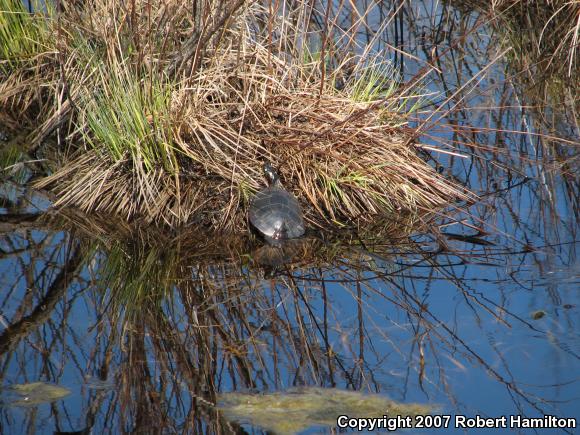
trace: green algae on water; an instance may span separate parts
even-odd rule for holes
[[[34,383],[18,384],[12,385],[6,388],[2,389],[0,402],[4,406],[34,406],[46,403],[57,401],[69,395],[72,391],[58,385],[44,382],[32,382]]]
[[[266,394],[232,393],[222,394],[218,403],[221,410],[226,418],[244,424],[250,424],[278,434],[292,434],[306,429],[313,426],[336,426],[338,416],[343,415],[366,418],[380,418],[386,415],[390,417],[424,415],[433,411],[433,406],[422,404],[409,404],[399,403],[381,395],[375,394],[365,394],[358,392],[335,389],[317,388],[299,388],[283,392],[278,392]]]

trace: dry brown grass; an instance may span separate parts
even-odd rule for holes
[[[133,1],[125,9],[105,0],[95,0],[80,10],[67,2],[57,28],[67,37],[66,56],[53,55],[52,90],[55,105],[33,137],[37,142],[56,127],[67,125],[64,141],[70,145],[65,164],[56,166],[53,174],[37,183],[37,187],[53,189],[58,195],[57,206],[75,205],[86,211],[114,212],[125,218],[176,226],[191,221],[221,230],[236,231],[246,227],[246,206],[253,193],[263,185],[260,168],[265,159],[280,167],[283,183],[298,197],[312,225],[363,223],[408,212],[429,211],[454,201],[472,198],[468,192],[439,175],[416,154],[412,130],[405,125],[406,104],[416,98],[408,88],[396,93],[396,76],[386,77],[384,63],[352,48],[338,54],[339,41],[328,42],[308,24],[306,4],[300,4],[284,14],[272,13],[256,4],[242,7],[240,2],[220,2],[192,14],[176,1],[163,2],[163,8],[151,13],[143,2]],[[312,53],[308,41],[320,37],[324,41],[321,53]],[[236,11],[226,17],[222,10]]]
[[[580,0],[546,0],[542,1],[518,0],[495,0],[491,1],[467,0],[465,2],[485,11],[490,11],[497,20],[499,30],[507,35],[509,42],[515,49],[513,53],[519,68],[523,70],[527,68],[538,74],[555,74],[578,82],[577,76],[580,66],[578,51],[580,47]]]

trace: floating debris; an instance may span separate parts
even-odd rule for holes
[[[42,382],[34,382],[25,384],[15,384],[3,389],[1,394],[0,403],[4,406],[35,406],[40,404],[53,402],[61,399],[69,395],[72,392],[66,388],[54,384]]]
[[[279,434],[292,434],[306,429],[313,426],[336,426],[338,416],[344,415],[368,418],[380,418],[386,415],[390,417],[423,415],[428,414],[433,410],[433,406],[418,404],[405,404],[396,402],[384,396],[376,394],[365,394],[358,392],[335,389],[317,388],[300,388],[282,392],[278,392],[267,394],[229,393],[220,395],[219,406],[226,418],[242,424],[249,424]]]
[[[531,313],[531,318],[534,320],[538,320],[543,318],[546,314],[546,312],[542,310],[538,310]]]

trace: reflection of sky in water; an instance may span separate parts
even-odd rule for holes
[[[496,245],[484,247],[451,240],[447,242],[456,252],[430,258],[439,265],[438,269],[415,253],[376,261],[376,271],[389,275],[380,281],[365,271],[361,285],[335,283],[345,275],[326,271],[328,342],[341,357],[345,372],[335,367],[333,381],[313,374],[306,363],[301,365],[279,342],[275,349],[268,331],[268,314],[274,310],[281,317],[290,319],[298,335],[297,306],[308,334],[320,336],[319,327],[305,314],[310,312],[319,320],[326,317],[322,291],[316,281],[299,287],[308,306],[285,287],[270,288],[270,281],[264,281],[264,300],[273,302],[247,314],[249,322],[261,326],[262,358],[253,374],[259,389],[282,389],[301,384],[346,387],[351,383],[364,390],[379,391],[403,402],[428,402],[442,405],[441,412],[494,417],[511,414],[538,415],[538,410],[563,417],[580,417],[578,390],[580,343],[578,332],[580,267],[576,232],[579,228],[561,178],[544,179],[536,165],[520,165],[522,158],[536,160],[537,140],[533,115],[516,108],[499,111],[494,107],[521,104],[521,98],[500,64],[489,71],[461,103],[465,108],[453,112],[423,138],[424,144],[457,143],[460,149],[467,139],[481,147],[505,142],[505,154],[492,157],[487,151],[474,151],[489,159],[487,164],[472,165],[471,159],[452,158],[443,154],[435,156],[461,180],[467,180],[475,191],[482,193],[511,186],[531,178],[516,188],[483,198],[487,207],[476,205],[468,210],[476,217],[465,216],[466,221],[478,227],[485,223],[490,234],[483,237]],[[127,357],[127,349],[107,348],[107,337],[116,327],[107,322],[107,309],[93,284],[99,261],[95,260],[67,290],[41,327],[24,337],[10,358],[0,357],[4,385],[50,379],[72,390],[74,394],[53,405],[42,405],[33,422],[25,408],[0,408],[0,432],[21,434],[29,423],[45,434],[57,430],[78,430],[86,426],[89,404],[98,403],[95,430],[119,419],[118,391],[109,391],[125,376],[117,370]],[[0,256],[0,320],[3,330],[23,305],[27,314],[39,303],[30,288],[47,288],[61,270],[67,246],[67,233],[21,229],[0,238],[0,253],[19,252]],[[188,314],[181,302],[184,294],[177,292],[165,308],[183,342],[193,346]],[[484,28],[473,37],[488,57],[466,54],[464,76],[469,77],[501,50],[490,46]],[[175,421],[187,421],[191,399],[184,382],[178,395],[165,390],[167,410]],[[156,379],[176,369],[159,365],[150,336],[146,337],[146,357],[151,376]],[[531,132],[525,135],[471,132],[461,127],[453,129],[443,124],[451,123]],[[360,349],[357,291],[362,292],[364,369],[356,370],[356,359]],[[224,370],[214,379],[219,392],[245,388]],[[95,362],[102,362],[110,350],[112,362],[108,380],[101,380]],[[33,211],[27,202],[18,203],[19,196],[1,187],[2,196],[17,204],[18,211]],[[417,236],[415,241],[435,252],[437,246],[429,235]],[[418,39],[407,38],[408,49],[423,57],[422,47],[412,48]],[[475,231],[451,225],[442,231],[471,234]],[[454,90],[459,82],[454,74],[444,74],[448,86]],[[441,91],[441,79],[425,83],[429,90]],[[407,78],[419,69],[407,60],[404,73]],[[44,360],[38,356],[42,348],[50,349],[50,356]],[[425,362],[425,373],[420,383],[421,352]],[[544,311],[546,316],[534,321],[533,312]],[[23,270],[33,270],[30,276],[13,277]],[[515,171],[496,170],[503,165],[519,169]],[[325,355],[312,349],[322,365]],[[545,200],[553,194],[553,209]],[[275,361],[267,350],[279,352]],[[240,294],[241,302],[254,295]],[[525,243],[537,251],[525,252]],[[495,180],[488,179],[488,172],[497,174]],[[427,305],[419,318],[420,304]]]
[[[437,273],[423,261],[394,275],[391,281],[362,281],[365,341],[365,380],[360,377],[353,360],[359,352],[356,286],[332,283],[337,277],[335,273],[327,273],[329,344],[343,357],[342,361],[355,385],[380,391],[394,399],[406,402],[426,402],[440,404],[444,412],[497,416],[519,412],[535,416],[528,400],[539,405],[546,412],[564,416],[577,416],[577,379],[580,344],[578,340],[578,299],[576,266],[558,268],[560,280],[551,269],[540,279],[534,261],[544,261],[546,256],[528,253],[517,255],[496,255],[496,266],[471,264],[445,268]],[[42,325],[42,339],[51,351],[48,366],[43,365],[36,354],[42,346],[34,333],[22,342],[17,353],[6,364],[4,383],[21,383],[49,378],[71,389],[74,394],[58,404],[56,408],[74,417],[68,424],[77,429],[84,425],[88,397],[105,396],[97,422],[116,396],[98,378],[98,370],[87,362],[91,351],[103,352],[104,348],[94,345],[96,339],[95,293],[73,284],[51,315],[52,321]],[[268,389],[273,390],[314,382],[305,366],[302,376],[295,371],[297,362],[282,354],[278,358],[278,379],[263,375]],[[273,300],[273,304],[262,308],[268,310],[275,306],[279,315],[294,319],[292,296],[286,287],[277,287],[273,294],[265,281],[266,300]],[[25,289],[21,282],[10,296],[2,299],[2,317],[11,319],[24,297]],[[322,320],[324,308],[320,289],[314,286],[303,293],[313,314]],[[2,410],[4,425],[15,433],[24,428],[17,425],[25,415],[26,409],[10,408]],[[414,299],[429,305],[422,326],[399,305]],[[184,385],[183,395],[169,399],[174,419],[185,418],[190,400]],[[1,283],[11,283],[16,261],[31,262],[31,255],[26,254],[14,259],[0,262]],[[419,336],[432,327],[431,334],[424,337],[426,370],[422,385],[418,382],[419,356],[414,330]],[[188,321],[178,298],[176,304],[167,309],[180,332],[187,335]],[[419,257],[399,255],[386,264],[376,263],[376,270],[389,272],[401,268],[401,264],[414,264]],[[36,421],[37,427],[54,428],[49,405],[42,405],[44,423]],[[225,392],[235,388],[230,376],[220,376],[219,389]],[[154,353],[147,353],[148,364],[153,374],[168,370],[157,366]],[[268,329],[267,316],[249,314],[249,321]],[[63,233],[55,233],[45,247],[46,252],[63,240]],[[334,380],[339,387],[344,387],[350,382],[336,369]],[[508,391],[503,382],[512,382],[524,393],[523,397]],[[61,251],[45,256],[58,265],[65,260]],[[36,244],[41,243],[46,233],[34,231],[29,234]],[[119,364],[126,356],[115,347],[112,360]],[[541,320],[532,320],[531,313],[542,309],[547,313]],[[458,257],[439,258],[439,264],[458,263]],[[305,318],[305,327],[316,333],[316,326]],[[538,398],[556,401],[554,406],[538,402]],[[62,361],[61,337],[68,348]],[[266,351],[264,365],[271,368],[272,361]],[[461,277],[457,283],[450,282],[444,275]],[[109,377],[119,379],[113,363]],[[304,302],[298,302],[303,316],[306,311]],[[322,385],[330,385],[329,379],[318,379]],[[10,239],[22,241],[22,236],[14,235]],[[509,278],[517,270],[517,281]],[[252,296],[241,294],[240,301]],[[258,390],[266,387],[258,381]],[[90,280],[85,267],[84,278]],[[411,301],[409,307],[418,307]]]

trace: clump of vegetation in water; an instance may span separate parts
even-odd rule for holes
[[[490,13],[499,32],[506,37],[507,45],[514,47],[510,54],[512,62],[516,63],[516,70],[521,71],[529,70],[537,81],[541,75],[546,73],[576,80],[580,69],[580,58],[578,54],[580,38],[580,0],[561,1],[549,0],[538,2],[532,2],[525,0],[496,0],[492,2],[484,0],[458,0],[454,3],[464,3],[475,6],[479,9]]]
[[[342,35],[329,19],[319,28],[306,15],[310,8],[301,2],[284,10],[270,10],[239,0],[231,0],[190,8],[179,1],[147,2],[136,0],[123,4],[101,0],[82,3],[63,0],[58,9],[28,14],[15,1],[0,0],[0,22],[14,20],[15,14],[23,19],[18,33],[0,33],[1,58],[0,105],[33,128],[30,138],[31,148],[35,151],[46,137],[56,133],[58,145],[49,175],[36,185],[57,192],[57,205],[79,207],[86,211],[106,211],[132,218],[175,226],[192,220],[215,229],[238,230],[246,226],[246,202],[263,183],[260,167],[266,158],[279,167],[284,184],[300,199],[308,221],[316,226],[371,222],[378,217],[438,208],[458,199],[468,199],[471,194],[438,174],[418,155],[412,130],[407,124],[408,111],[417,107],[418,87],[400,85],[389,64],[357,46],[353,35]],[[51,46],[46,34],[59,36]]]

